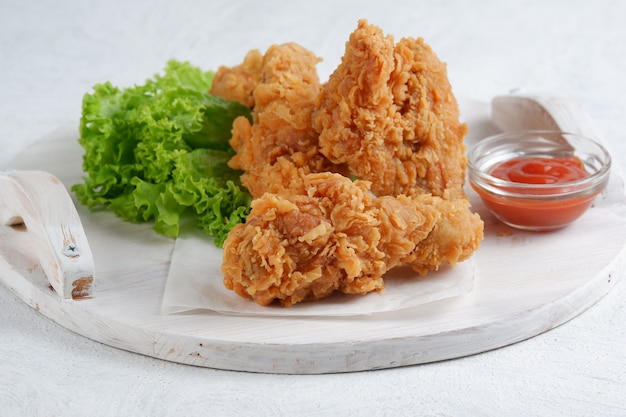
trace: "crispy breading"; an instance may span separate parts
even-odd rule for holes
[[[369,192],[369,183],[364,181],[353,182],[342,175],[325,172],[305,175],[301,186],[280,194],[267,193],[253,201],[251,211],[245,224],[240,224],[233,229],[225,242],[222,268],[225,286],[243,297],[251,298],[263,306],[276,300],[286,307],[301,301],[322,299],[335,291],[351,294],[363,294],[384,289],[383,273],[397,265],[414,251],[416,244],[427,237],[441,216],[434,206],[415,203],[407,197],[388,197],[374,198]]]
[[[254,108],[254,103],[253,90],[259,82],[262,76],[263,56],[260,51],[255,49],[250,51],[245,57],[243,63],[239,65],[231,67],[221,66],[215,74],[210,91],[211,94],[233,101],[237,101],[251,108]]]
[[[462,198],[450,200],[437,197],[428,194],[414,195],[413,199],[423,205],[429,205],[435,208],[442,216],[427,238],[419,242],[412,253],[400,261],[409,265],[422,276],[431,271],[437,271],[441,265],[454,265],[467,259],[478,249],[484,237],[484,223],[478,214],[471,211],[469,200]]]
[[[244,116],[236,119],[233,126],[230,144],[237,153],[229,162],[230,167],[244,171],[241,180],[253,197],[258,197],[267,192],[278,192],[294,178],[285,176],[289,164],[305,173],[337,170],[318,150],[318,133],[312,128],[311,114],[317,108],[319,95],[321,88],[316,68],[319,58],[298,44],[288,43],[271,46],[263,56],[258,77],[248,77],[245,70],[243,76],[240,67],[235,67],[228,78],[226,69],[222,70],[222,79],[242,79],[242,83],[249,89],[248,81],[256,79],[256,84],[252,87],[251,96],[246,101],[253,104],[252,111],[253,121],[252,125]],[[227,98],[239,95],[237,84],[219,92]],[[258,69],[254,57],[254,74]],[[247,67],[245,61],[242,67]]]
[[[263,306],[278,300],[283,306],[324,298],[336,291],[348,294],[363,294],[384,289],[383,274],[396,266],[408,264],[421,274],[438,269],[440,265],[457,263],[469,257],[478,246],[483,236],[482,220],[470,212],[462,199],[452,201],[429,195],[374,197],[369,191],[369,182],[351,180],[339,174],[327,173],[312,173],[304,176],[300,185],[280,194],[267,193],[252,202],[252,209],[245,224],[238,225],[229,235],[225,243],[222,268],[225,286],[243,297],[250,298]]]
[[[422,39],[403,38],[396,45],[391,35],[384,35],[381,29],[361,19],[357,28],[350,36],[341,62],[324,87],[320,106],[313,118],[314,127],[320,133],[319,142],[321,152],[335,164],[347,164],[353,175],[372,182],[372,191],[378,195],[389,195],[430,193],[448,198],[464,197],[463,187],[467,162],[463,140],[467,127],[459,121],[459,108],[448,79],[446,66]]]

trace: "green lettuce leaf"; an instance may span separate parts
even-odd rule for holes
[[[153,221],[156,232],[173,237],[178,236],[182,220],[191,216],[201,228],[214,237],[216,245],[221,246],[228,233],[235,225],[244,221],[249,211],[251,198],[239,180],[240,172],[230,169],[227,163],[234,153],[228,142],[233,120],[241,115],[251,119],[250,110],[241,104],[208,94],[214,73],[202,70],[188,63],[172,60],[167,63],[163,74],[157,74],[143,85],[120,89],[108,82],[95,85],[92,92],[83,97],[79,144],[84,148],[83,169],[86,174],[81,184],[76,184],[72,188],[80,202],[90,208],[104,206],[126,221],[138,222]]]

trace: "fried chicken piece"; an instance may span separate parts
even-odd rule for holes
[[[215,91],[227,98],[239,97],[251,89],[251,95],[241,100],[252,104],[253,124],[243,116],[234,121],[230,143],[237,154],[228,162],[230,167],[245,171],[240,180],[255,198],[266,192],[278,192],[294,179],[284,176],[296,171],[306,173],[313,172],[336,171],[332,164],[319,152],[317,132],[312,128],[311,113],[317,108],[321,87],[315,66],[320,60],[314,54],[294,42],[281,45],[274,45],[268,48],[259,67],[256,54],[247,57],[242,65],[231,70],[222,69]],[[241,80],[242,88],[237,85],[236,79]],[[295,170],[289,168],[290,163]]]
[[[358,177],[372,182],[372,191],[377,195],[414,195],[425,193],[448,198],[460,198],[465,196],[463,189],[467,162],[463,140],[467,130],[466,125],[460,122],[458,105],[447,76],[446,67],[422,39],[403,38],[396,45],[391,35],[385,36],[380,28],[369,24],[366,20],[360,20],[357,29],[351,34],[340,64],[330,77],[323,90],[320,106],[313,119],[315,129],[320,133],[319,142],[321,152],[335,164],[347,164],[351,172]]]
[[[298,302],[317,300],[328,296],[336,291],[348,294],[363,294],[384,289],[383,275],[391,268],[409,262],[420,272],[439,267],[438,262],[456,263],[470,254],[468,246],[461,251],[450,251],[457,240],[479,242],[482,235],[482,221],[460,210],[447,217],[441,208],[454,203],[437,197],[373,196],[369,191],[369,181],[353,181],[339,174],[327,173],[305,174],[301,184],[280,194],[268,193],[253,201],[251,211],[245,224],[238,225],[230,233],[225,243],[222,268],[225,286],[243,297],[251,298],[260,305],[267,305],[276,300],[284,306],[290,306]],[[471,236],[447,233],[456,226]]]
[[[253,93],[254,87],[261,81],[263,62],[263,55],[257,49],[249,51],[242,64],[232,67],[220,66],[215,75],[209,93],[233,101],[237,101],[245,105],[250,108],[254,108],[254,100]]]
[[[415,241],[421,241],[429,234],[440,214],[431,206],[420,211],[401,200],[381,205],[369,192],[369,184],[363,181],[353,182],[342,175],[330,173],[312,173],[304,176],[300,185],[278,194],[267,193],[253,201],[251,211],[245,224],[236,226],[230,233],[224,245],[223,273],[225,286],[243,297],[251,298],[259,304],[266,305],[276,300],[286,307],[301,301],[322,299],[335,291],[351,294],[362,294],[383,289],[383,274],[414,250]],[[381,229],[383,218],[387,224]]]
[[[403,258],[401,262],[409,265],[421,275],[438,270],[441,265],[454,265],[469,258],[479,247],[484,237],[484,223],[478,214],[471,211],[469,201],[464,198],[449,200],[436,197],[427,194],[423,194],[412,197],[416,202],[434,207],[441,215],[440,219],[427,238],[419,242],[412,253],[408,256]]]

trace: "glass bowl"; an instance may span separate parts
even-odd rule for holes
[[[596,196],[607,186],[611,163],[610,155],[602,145],[592,139],[575,134],[558,131],[543,131],[533,130],[503,133],[480,140],[470,151],[468,155],[469,182],[491,212],[502,222],[516,228],[537,231],[555,230],[569,225],[581,216],[591,206]],[[587,173],[586,177],[562,182],[544,183],[530,183],[499,178],[492,174],[495,167],[514,158],[538,158],[543,161],[564,159],[578,161]]]

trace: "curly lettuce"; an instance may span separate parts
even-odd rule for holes
[[[221,246],[232,227],[244,221],[250,209],[251,196],[238,180],[241,173],[228,167],[227,163],[234,153],[229,143],[232,122],[236,117],[244,116],[251,120],[250,110],[242,104],[208,94],[215,73],[202,70],[188,63],[172,60],[167,63],[163,74],[157,74],[143,85],[120,89],[108,82],[95,85],[92,92],[83,97],[79,142],[84,149],[83,169],[86,174],[81,184],[76,184],[71,188],[80,202],[90,208],[103,207],[112,211],[123,220],[133,222],[153,221],[155,232],[172,237],[178,236],[182,221],[192,219],[213,238],[216,245]]]

